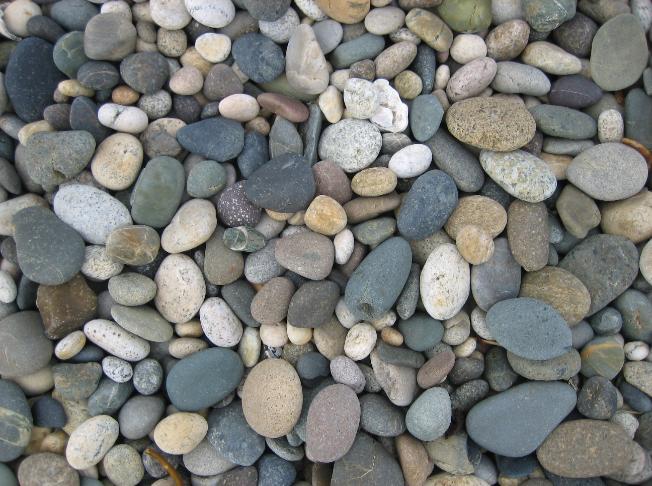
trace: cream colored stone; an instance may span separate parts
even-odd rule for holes
[[[178,412],[168,416],[159,422],[156,426],[153,432],[153,439],[157,446],[163,451],[167,453],[177,455],[189,453],[204,439],[208,430],[208,425],[205,418],[196,413]]]
[[[58,342],[54,350],[56,357],[62,360],[66,360],[70,359],[80,352],[86,343],[86,337],[82,331],[78,330],[69,334]]]

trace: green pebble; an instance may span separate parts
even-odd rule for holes
[[[491,9],[491,0],[444,0],[438,8],[438,12],[441,17],[450,28],[458,32],[471,33],[482,31],[488,29],[491,23],[492,18]]]
[[[208,198],[213,196],[225,187],[227,182],[227,173],[225,168],[217,162],[212,160],[204,160],[195,165],[189,172],[186,187],[189,195],[196,198]]]
[[[230,249],[235,251],[254,252],[263,248],[266,242],[264,236],[257,230],[243,226],[240,227],[228,228],[224,231],[223,238],[224,244]]]

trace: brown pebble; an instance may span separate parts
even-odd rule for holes
[[[399,207],[401,202],[401,196],[393,191],[392,193],[378,197],[359,197],[345,204],[344,209],[347,214],[348,222],[354,224],[372,219],[386,212],[391,211]]]
[[[337,201],[330,197],[325,195],[318,195],[311,203],[305,212],[304,221],[306,226],[312,230],[318,233],[329,236],[335,235],[341,231],[346,227],[347,221],[346,213],[342,207]]]
[[[293,283],[288,279],[284,277],[275,277],[267,282],[254,297],[251,303],[251,314],[254,319],[262,324],[269,325],[273,325],[278,324],[286,318],[291,297],[295,290]]]
[[[352,193],[350,183],[346,173],[336,164],[328,159],[317,163],[313,167],[313,173],[315,178],[316,190],[316,195],[325,195],[331,197],[339,203],[343,205],[352,199]]]
[[[396,438],[395,444],[400,463],[407,486],[422,486],[425,482],[426,478],[431,474],[434,468],[434,464],[430,459],[423,443],[406,433]]]
[[[426,389],[434,386],[440,383],[448,374],[452,369],[455,362],[455,355],[450,349],[446,349],[437,353],[424,364],[419,370],[417,374],[417,383],[421,388]]]
[[[305,104],[299,101],[277,93],[262,93],[257,98],[259,105],[263,108],[291,122],[296,123],[301,123],[307,120],[309,116],[309,111]]]
[[[135,104],[140,98],[140,94],[128,86],[122,85],[113,89],[112,94],[112,101],[115,103],[126,106]]]

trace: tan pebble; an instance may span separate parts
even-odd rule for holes
[[[115,133],[102,141],[96,151],[91,163],[91,171],[95,179],[102,185],[111,190],[122,190],[128,188],[134,183],[142,165],[143,157],[143,148],[138,138],[130,134],[124,133]]]
[[[254,431],[265,437],[276,438],[283,436],[289,433],[298,421],[302,409],[303,397],[301,382],[297,373],[292,365],[283,359],[265,359],[254,367],[249,373],[244,383],[242,391],[242,407],[245,418]]]
[[[112,94],[112,101],[117,104],[122,105],[132,105],[136,103],[140,98],[140,94],[128,86],[122,85],[113,89]]]
[[[396,187],[397,183],[397,177],[394,171],[385,167],[371,167],[356,173],[351,182],[351,187],[353,192],[361,196],[371,197],[380,196],[391,193]]]
[[[40,448],[40,452],[49,452],[61,455],[64,455],[66,447],[68,440],[68,435],[64,431],[60,430],[55,430],[44,437],[41,443]]]
[[[268,121],[264,118],[259,116],[249,121],[245,125],[246,131],[255,131],[266,137],[269,133],[271,128]]]
[[[456,240],[458,232],[465,226],[470,225],[475,225],[479,226],[489,233],[493,239],[500,234],[504,229],[507,223],[507,214],[504,208],[496,201],[485,196],[475,195],[461,198],[455,210],[454,210],[445,226],[446,233],[452,238]]]
[[[167,453],[177,455],[189,453],[202,441],[206,434],[208,429],[208,425],[205,418],[196,413],[179,412],[168,416],[159,422],[156,426],[153,432],[153,439],[157,446],[163,451]]]
[[[614,142],[619,142],[622,140],[624,133],[624,123],[623,118],[620,112],[614,109],[606,110],[601,113],[598,118],[598,138],[601,143]]]
[[[348,24],[354,24],[363,21],[370,9],[370,0],[315,0],[318,7],[322,10],[324,14],[341,23]]]
[[[487,47],[482,37],[475,34],[459,34],[454,39],[450,49],[450,55],[455,61],[461,64],[465,64],[475,59],[483,57],[487,55]]]
[[[203,332],[200,321],[196,319],[183,323],[179,323],[175,324],[174,329],[176,334],[181,337],[201,337],[203,334]]]
[[[492,237],[486,230],[479,226],[475,225],[466,225],[457,234],[456,245],[460,253],[467,262],[474,265],[478,265],[487,262],[493,254],[494,250],[494,243]]]
[[[648,241],[641,251],[639,265],[641,273],[647,282],[652,285],[652,241]]]
[[[45,120],[41,120],[33,122],[23,125],[22,127],[18,132],[18,139],[21,145],[26,145],[26,144],[30,137],[36,133],[43,132],[51,132],[55,129]]]
[[[200,55],[207,61],[213,63],[220,63],[227,59],[231,50],[231,40],[227,35],[208,32],[198,37],[195,42],[195,48]]]
[[[187,36],[183,30],[168,30],[160,27],[156,40],[155,49],[165,56],[168,57],[179,57],[187,50]]]
[[[161,246],[167,253],[179,253],[187,251],[196,247],[204,243],[211,237],[217,226],[217,218],[215,206],[211,201],[203,199],[191,199],[179,208],[169,224],[163,231],[161,238]]]
[[[477,342],[475,337],[469,337],[462,343],[454,347],[453,351],[456,357],[460,358],[464,358],[468,357],[476,350]]]
[[[95,95],[95,91],[82,85],[78,80],[69,79],[60,82],[57,87],[60,93],[65,96],[72,97],[80,97],[78,96],[92,97]]]
[[[168,353],[175,358],[182,359],[190,355],[207,348],[208,344],[202,339],[191,337],[180,337],[182,338],[173,339],[169,342]]]
[[[316,232],[329,236],[335,235],[341,231],[346,227],[347,221],[346,213],[340,204],[331,197],[323,195],[318,195],[311,203],[305,213],[305,223],[307,227]]]
[[[328,122],[332,124],[336,123],[341,120],[344,112],[344,105],[342,93],[335,86],[331,85],[324,92],[319,95],[318,101],[318,105]]]
[[[409,11],[405,19],[405,23],[410,30],[417,35],[432,48],[439,53],[448,52],[453,40],[453,34],[450,28],[445,24],[443,20],[433,13],[427,10],[420,8],[414,8]],[[446,59],[437,58],[439,63],[443,63]]]
[[[277,325],[263,325],[259,328],[260,338],[264,345],[275,347],[281,347],[288,343],[288,336],[285,323],[281,323]]]
[[[536,41],[527,45],[521,56],[522,61],[527,64],[534,66],[549,74],[558,75],[568,75],[581,73],[582,67],[582,63],[579,58],[571,54],[554,44],[544,41]]]
[[[189,47],[179,59],[182,66],[192,66],[198,69],[205,78],[213,66],[213,64],[204,59],[197,51],[195,47]]]
[[[376,78],[392,79],[407,68],[412,62],[416,56],[417,48],[414,43],[408,41],[404,41],[392,45],[384,50],[376,57],[374,61],[376,69]]]
[[[248,368],[255,366],[259,359],[261,348],[261,341],[258,329],[247,326],[244,330],[243,334],[238,347],[238,352],[245,367]]]
[[[387,327],[382,330],[380,336],[383,341],[393,346],[402,346],[404,339],[402,335],[399,331],[392,327]]]
[[[397,317],[396,313],[392,310],[390,310],[375,319],[368,321],[373,326],[376,331],[380,331],[385,328],[393,326],[396,323]]]
[[[67,103],[70,101],[68,97],[62,94],[57,90],[59,89],[55,89],[53,95],[53,100],[57,103]]]
[[[443,89],[437,89],[432,93],[438,100],[444,111],[445,113],[450,107],[450,102],[446,93]]]
[[[172,92],[181,95],[192,95],[202,90],[204,79],[201,72],[195,66],[185,66],[174,73],[169,81],[169,86]]]
[[[302,210],[292,214],[292,216],[287,220],[290,225],[297,226],[301,226],[305,224],[305,217],[306,211]]]
[[[286,221],[292,217],[294,213],[285,213],[279,212],[269,209],[265,209],[266,214],[271,218],[276,221]]]
[[[486,37],[487,55],[497,61],[507,61],[516,58],[523,50],[527,45],[529,39],[530,29],[529,24],[523,20],[519,19],[513,19],[496,26]]]
[[[24,452],[25,455],[30,455],[37,454],[42,452],[42,443],[45,438],[51,432],[50,428],[41,427],[33,426],[31,432],[29,442]]]
[[[601,227],[604,233],[623,236],[637,244],[645,241],[652,237],[652,193],[645,188],[641,192],[629,198],[619,201],[607,203],[602,207],[602,214]]]
[[[552,171],[555,176],[556,180],[566,180],[566,171],[573,159],[572,157],[564,155],[559,155],[542,152],[540,155],[540,157],[548,166]]]
[[[348,329],[341,325],[337,318],[333,317],[329,322],[313,330],[313,340],[319,352],[327,358],[331,360],[339,355],[344,354],[344,345]]]
[[[438,66],[435,72],[435,89],[440,90],[444,90],[447,85],[451,75],[449,66],[445,64]]]
[[[304,328],[292,326],[288,322],[286,330],[288,337],[289,341],[293,344],[298,345],[304,345],[311,341],[312,335],[312,328]]]
[[[219,103],[219,112],[223,117],[235,120],[239,122],[246,122],[254,119],[258,114],[260,108],[256,99],[252,96],[245,94],[232,94],[223,99]]]
[[[56,357],[62,360],[67,360],[79,353],[86,343],[86,337],[82,331],[78,330],[69,334],[58,342],[54,350]]]
[[[412,100],[421,94],[423,86],[420,76],[414,72],[409,70],[405,70],[397,75],[394,79],[395,87],[402,99]]]
[[[42,369],[28,375],[24,375],[19,377],[13,377],[12,381],[16,382],[27,396],[33,396],[45,393],[54,387],[54,380],[51,366],[47,366]]]

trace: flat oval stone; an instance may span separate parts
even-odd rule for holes
[[[500,301],[490,308],[486,317],[486,323],[491,334],[498,343],[509,351],[524,358],[536,360],[550,359],[562,355],[571,347],[572,341],[571,333],[567,324],[554,308],[544,302],[529,298],[517,298]]]
[[[410,247],[403,238],[394,237],[387,240],[376,247],[357,267],[347,282],[344,298],[347,306],[355,316],[361,319],[376,319],[392,308],[403,288],[410,272],[412,253]]]
[[[420,142],[424,142],[432,137],[437,132],[443,118],[444,111],[438,99],[434,95],[423,94],[415,98],[412,102],[409,116],[410,128],[415,139]]]
[[[590,116],[577,110],[563,106],[541,104],[530,109],[530,112],[534,118],[537,128],[546,135],[574,140],[581,140],[593,138],[597,132],[597,122]]]
[[[496,75],[497,65],[495,61],[488,57],[481,57],[473,60],[464,65],[451,76],[446,88],[446,93],[451,101],[455,102],[472,97],[477,96],[485,90],[492,82]]]
[[[550,103],[576,109],[580,109],[585,108],[598,102],[602,96],[602,90],[591,80],[581,75],[562,76],[553,84],[548,97]]]
[[[614,336],[601,336],[591,340],[582,348],[581,355],[582,363],[581,372],[585,377],[602,376],[610,380],[614,379],[621,372],[625,360],[625,356],[623,346]]]
[[[459,312],[467,300],[470,290],[470,270],[469,265],[460,254],[454,244],[444,243],[435,248],[428,258],[422,270],[420,278],[420,292],[425,309],[432,318],[441,320],[450,318]]]
[[[491,98],[478,97],[464,100],[452,105],[446,113],[446,123],[451,134],[460,141],[481,149],[501,151],[509,151],[517,149],[527,144],[534,136],[536,129],[536,124],[533,117],[522,105],[506,100]]]
[[[21,210],[13,218],[18,264],[24,275],[34,282],[47,285],[58,285],[69,281],[81,268],[84,260],[85,248],[82,238],[73,228],[63,222],[50,210],[39,206],[33,206]]]
[[[599,28],[593,39],[590,59],[591,77],[601,88],[607,91],[616,91],[629,87],[639,79],[648,62],[648,49],[644,31],[636,16],[629,14],[623,14],[610,19]]]
[[[434,170],[425,173],[418,177],[403,200],[397,220],[397,227],[402,236],[410,240],[415,240],[423,239],[440,230],[446,222],[458,203],[457,188],[452,178],[442,171]]]
[[[191,152],[219,162],[223,162],[237,158],[244,146],[244,130],[241,124],[235,121],[220,117],[215,117],[187,125],[176,132],[177,140],[182,147]]]
[[[360,404],[355,393],[348,385],[336,384],[327,387],[320,391],[311,402],[308,412],[306,428],[306,456],[311,460],[318,462],[332,462],[341,458],[349,451],[355,439],[360,420]]]
[[[193,260],[185,254],[174,254],[166,257],[159,266],[154,279],[158,290],[154,302],[157,309],[166,320],[173,323],[182,323],[188,321],[197,314],[204,300],[206,292],[206,286],[202,272]]]
[[[383,51],[385,44],[384,38],[370,33],[365,33],[354,39],[342,43],[335,48],[330,57],[333,65],[336,69],[346,68],[358,61],[366,59],[374,59],[379,53]]]
[[[451,46],[453,39],[453,34],[449,26],[439,17],[430,11],[420,8],[412,8],[405,17],[405,23],[409,30],[415,34],[429,46],[436,51],[441,52],[447,52]]]
[[[382,139],[379,129],[373,124],[365,120],[345,119],[327,127],[322,134],[319,143],[319,156],[325,160],[331,160],[347,172],[357,172],[369,166],[376,158],[380,152],[382,144]]]
[[[241,359],[237,353],[229,349],[214,347],[194,353],[178,361],[168,374],[165,384],[166,391],[173,405],[180,410],[189,411],[196,411],[215,405],[233,392],[240,382],[243,375],[244,369]]]
[[[245,192],[249,200],[257,206],[281,212],[296,212],[307,208],[315,193],[315,183],[313,173],[310,165],[303,156],[292,154],[284,154],[269,161],[251,174],[245,183]]]
[[[516,200],[511,203],[508,209],[508,217],[507,232],[508,240],[512,254],[518,263],[528,272],[536,271],[544,267],[548,263],[550,234],[547,209],[544,203],[532,203]]]
[[[52,357],[53,349],[52,342],[45,336],[41,316],[36,312],[30,311],[12,313],[0,321],[0,373],[6,377],[29,375],[45,367]]]
[[[141,172],[135,184],[130,197],[131,215],[135,222],[155,228],[165,227],[172,219],[180,203],[185,187],[185,173],[182,165],[177,160],[167,156],[160,156],[150,160]]]
[[[408,319],[402,320],[399,324],[399,329],[404,338],[406,346],[414,351],[423,352],[432,349],[435,345],[441,341],[444,333],[444,329],[440,321],[433,319],[426,315],[421,313],[417,313]]]
[[[395,406],[386,398],[380,394],[372,393],[366,393],[359,398],[361,411],[360,422],[361,429],[371,434],[383,437],[395,437],[401,434],[405,431],[405,420],[401,409]]]
[[[501,93],[512,94],[522,94],[534,96],[542,96],[547,94],[550,90],[551,86],[550,81],[546,75],[539,68],[516,62],[506,61],[497,63],[496,75],[491,83],[491,87],[495,90]]]
[[[332,241],[324,235],[308,231],[281,238],[276,244],[274,254],[277,262],[282,266],[306,278],[313,280],[321,280],[327,277],[330,273],[334,260],[334,247]]]
[[[32,431],[32,415],[24,393],[19,386],[10,381],[4,380],[0,380],[0,408],[2,411],[2,416],[0,419],[0,461],[5,462],[9,462],[18,458],[29,444]],[[6,335],[3,341],[7,340]]]
[[[271,82],[281,75],[285,67],[285,57],[281,48],[270,39],[262,34],[256,33],[248,33],[236,39],[232,46],[231,52],[239,68],[253,81],[259,83],[266,83]]]
[[[129,361],[139,361],[143,359],[149,354],[150,346],[148,342],[126,330],[111,321],[104,319],[94,319],[84,324],[84,333],[89,340],[109,353],[119,358]]]
[[[316,282],[307,282],[300,286],[293,295],[290,301],[287,313],[287,321],[291,326],[305,328],[312,328],[319,327],[327,322],[332,316],[340,296],[340,290],[338,285],[330,281],[318,281]]]
[[[42,483],[43,478],[51,478],[53,486],[76,486],[80,484],[79,476],[77,472],[71,467],[63,456],[50,452],[42,452],[26,457],[20,464],[18,471],[18,478],[21,485],[26,486],[37,486]]]
[[[591,298],[589,292],[581,280],[565,269],[558,267],[548,266],[534,272],[529,272],[524,275],[520,291],[520,297],[528,297],[540,300],[554,307],[566,321],[571,326],[578,323],[586,316],[590,308]]]
[[[543,467],[552,473],[569,478],[585,478],[610,475],[622,470],[634,455],[635,444],[627,435],[621,426],[607,421],[582,419],[570,421],[563,423],[552,432],[537,451],[537,457]]]
[[[513,370],[520,375],[529,380],[545,381],[568,380],[579,373],[581,366],[581,358],[579,353],[576,349],[572,349],[558,357],[545,360],[531,360],[523,358],[508,351],[507,358]]]
[[[102,13],[91,18],[87,24],[84,33],[84,52],[88,58],[96,60],[119,61],[135,50],[137,34],[135,27],[126,16],[113,11],[108,13]]]
[[[145,265],[151,263],[156,257],[160,248],[160,238],[157,232],[153,228],[143,225],[132,225],[118,228],[109,234],[106,241],[106,249],[107,255],[118,262],[132,266]]]
[[[454,30],[458,32],[479,32],[487,29],[491,23],[491,0],[444,0],[437,10],[445,22]]]
[[[53,45],[37,37],[30,37],[18,43],[12,53],[6,68],[4,82],[8,97],[17,115],[26,122],[32,122],[41,119],[45,108],[52,103],[52,96],[59,82],[65,79],[63,73],[57,69],[53,61]]]
[[[111,308],[111,315],[116,322],[122,327],[128,331],[149,341],[156,342],[164,342],[168,341],[172,338],[173,332],[172,326],[157,312],[152,308],[145,306],[130,307],[121,305],[113,305]]]
[[[494,242],[494,251],[490,259],[485,263],[473,266],[471,270],[471,288],[474,299],[481,309],[487,311],[496,303],[502,300],[517,297],[521,283],[521,267],[513,256],[506,238],[497,238]]]
[[[444,130],[439,130],[428,140],[425,143],[431,150],[434,163],[438,168],[446,173],[453,178],[459,190],[465,192],[476,192],[482,187],[484,180],[484,173],[479,163],[478,158]]]
[[[432,441],[442,436],[451,424],[451,403],[449,394],[444,388],[434,387],[423,392],[412,404],[409,408],[405,417],[407,429],[414,437],[422,441]]]
[[[596,145],[582,152],[576,156],[566,170],[567,179],[592,198],[603,201],[613,201],[629,198],[641,190],[645,183],[647,176],[647,170],[645,160],[636,150],[621,143],[606,143]]]
[[[265,439],[259,435],[247,424],[240,401],[235,401],[225,407],[213,409],[208,418],[208,427],[207,440],[214,449],[225,459],[235,464],[243,466],[249,466],[255,463],[265,450]]]
[[[560,267],[570,272],[582,281],[590,294],[591,304],[587,315],[592,315],[603,308],[627,289],[635,280],[638,270],[638,251],[631,241],[621,236],[600,234],[588,237],[570,251],[559,264]]]
[[[109,234],[115,229],[121,226],[131,225],[132,221],[128,209],[119,201],[106,192],[100,190],[88,185],[78,184],[70,184],[61,187],[54,197],[53,210],[60,219],[71,226],[88,242],[94,244],[104,244]]]
[[[535,451],[559,423],[576,407],[576,394],[569,385],[558,382],[529,382],[520,385],[481,401],[470,410],[466,418],[466,428],[470,438],[480,446],[500,455],[510,457],[522,457]]]
[[[65,454],[68,462],[72,467],[78,470],[89,468],[99,463],[116,441],[119,435],[119,425],[117,421],[108,415],[99,415],[88,419],[81,423],[71,434],[68,441]]]
[[[543,201],[551,196],[558,185],[554,174],[548,165],[544,161],[533,155],[522,150],[516,150],[512,152],[494,152],[484,149],[480,154],[480,163],[487,174],[508,193],[524,201],[534,203]]]

